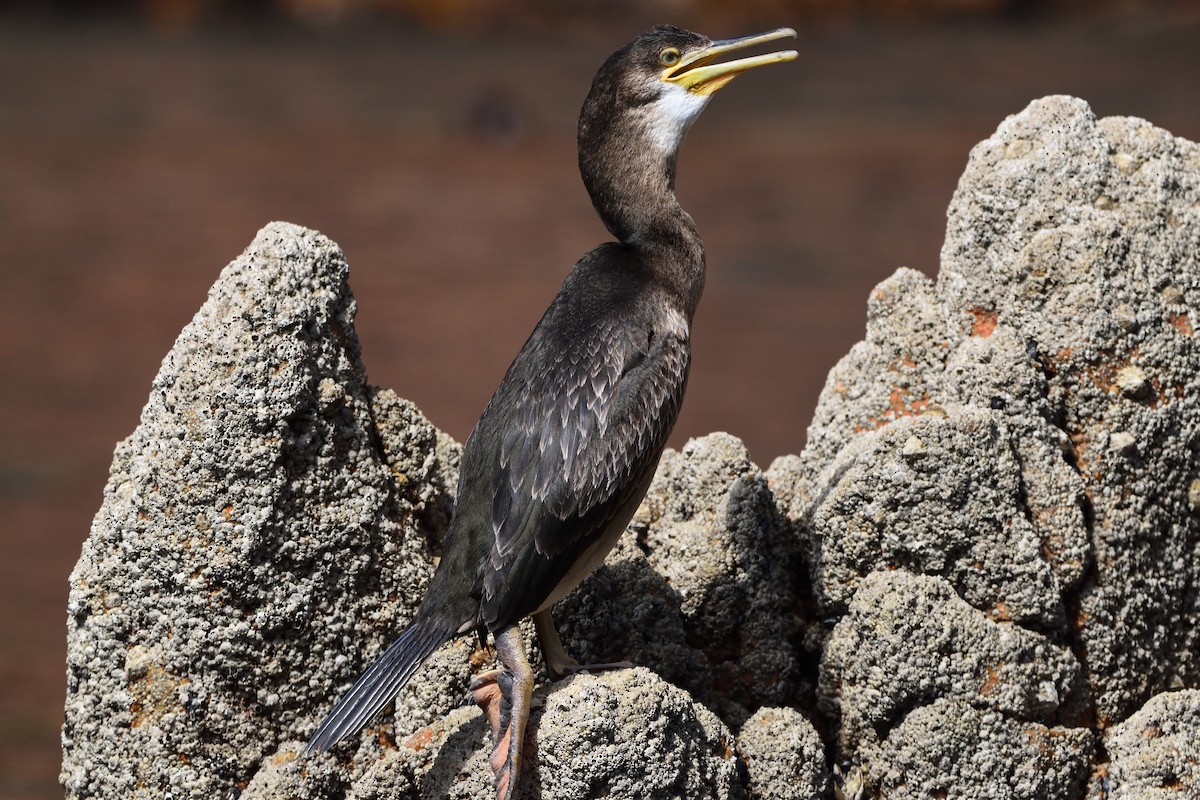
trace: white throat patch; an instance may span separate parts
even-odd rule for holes
[[[686,132],[711,98],[711,96],[694,94],[682,86],[664,82],[662,94],[657,101],[644,107],[646,118],[646,126],[652,142],[663,154],[672,153],[678,149]]]

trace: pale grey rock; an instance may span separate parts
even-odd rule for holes
[[[581,674],[537,691],[525,749],[526,758],[519,791],[544,800],[587,800],[595,797],[700,799],[722,800],[743,797],[742,777],[731,733],[714,714],[648,670],[640,669]],[[462,708],[397,742],[365,744],[348,766],[338,767],[332,755],[301,762],[294,759],[291,747],[274,757],[248,787],[241,800],[336,797],[358,800],[441,798],[448,800],[490,800],[494,798],[493,775],[487,761],[492,747],[489,728],[477,708]],[[322,794],[340,778],[342,794]],[[805,752],[819,756],[819,745]]]
[[[1011,329],[982,326],[980,334],[956,341],[935,301],[933,282],[905,268],[873,290],[868,303],[867,337],[831,371],[810,432],[810,443],[800,457],[779,459],[768,471],[771,485],[806,540],[818,584],[817,601],[824,615],[842,612],[860,577],[874,569],[900,567],[948,577],[973,603],[1000,616],[1066,632],[1064,595],[1081,581],[1090,558],[1090,541],[1082,509],[1083,483],[1063,454],[1070,440],[1049,421],[1044,374]],[[920,431],[937,440],[933,453]]]
[[[1077,607],[1071,625],[1095,691],[1099,722],[1119,722],[1156,693],[1177,684],[1200,686],[1200,548],[1200,522],[1188,507],[1188,486],[1200,472],[1200,355],[1194,333],[1200,301],[1200,147],[1137,118],[1096,119],[1083,100],[1051,96],[1005,121],[993,136],[975,148],[951,205],[936,294],[954,342],[979,332],[982,319],[1015,331],[1046,378],[1044,422],[1060,429],[1069,441],[1068,458],[1082,481],[1095,568],[1069,603]]]
[[[471,636],[447,644],[426,663],[382,718],[331,754],[298,758],[303,741],[334,701],[411,618],[431,573],[451,514],[460,448],[393,392],[368,386],[352,324],[355,307],[337,246],[312,231],[279,223],[268,226],[218,280],[204,305],[167,355],[137,431],[118,447],[105,499],[72,580],[63,778],[69,798],[243,797],[304,800],[491,797],[490,734],[477,709],[465,706],[470,675],[492,660]],[[791,645],[797,545],[759,470],[735,438],[718,434],[668,456],[647,509],[609,567],[564,607],[604,647],[606,624],[627,633],[616,645],[630,644],[731,717],[746,718],[765,696],[791,703],[798,679]],[[543,797],[739,797],[746,775],[726,724],[687,692],[640,668],[542,686],[529,734],[526,773]],[[678,568],[675,558],[689,559],[695,569]]]
[[[262,761],[259,769],[250,780],[227,794],[218,796],[232,800],[317,800],[322,798],[345,797],[353,778],[345,771],[322,761],[302,758],[300,752],[302,746],[301,742],[290,742]],[[394,781],[397,790],[393,796],[397,800],[408,800],[415,797],[411,790],[411,782]],[[361,773],[363,768],[359,767],[353,771]]]
[[[580,800],[597,797],[643,798],[647,800],[740,797],[742,790],[733,736],[717,716],[693,700],[686,692],[663,681],[645,668],[576,676],[551,688],[545,698],[545,705],[535,723],[537,755],[529,779],[537,783],[542,800]]]
[[[370,391],[371,410],[383,455],[398,491],[409,498],[419,512],[410,531],[422,538],[430,552],[438,554],[452,510],[454,489],[457,482],[461,446],[446,434],[433,427],[410,402],[399,397],[392,390],[372,387]],[[454,640],[434,653],[403,689],[395,703],[395,715],[400,735],[440,719],[464,702],[472,675],[472,666],[487,658],[476,639],[468,637]],[[357,665],[347,677],[355,680],[400,630],[396,627],[381,640],[365,639],[358,647],[370,647],[371,657],[356,659]],[[331,691],[326,700],[330,709],[342,690],[340,686]],[[405,600],[418,604],[424,589],[421,593]],[[427,563],[428,576],[432,574],[433,564]]]
[[[806,574],[794,534],[777,505],[763,473],[750,460],[744,444],[730,434],[716,433],[689,441],[681,451],[668,450],[624,541],[601,568],[555,610],[570,651],[586,663],[628,659],[651,668],[709,705],[730,725],[738,726],[759,706],[795,703],[811,694],[804,655],[796,650],[800,632],[795,607],[807,593]]]
[[[1108,799],[1113,800],[1176,800],[1187,797],[1200,797],[1200,690],[1193,689],[1156,695],[1139,710],[1107,733],[1105,742],[1110,761],[1108,769]]]
[[[750,800],[817,800],[826,796],[829,780],[822,741],[810,721],[796,709],[763,707],[754,713],[741,728],[737,737],[737,752],[746,765],[748,774],[748,792]]]
[[[1097,120],[1083,101],[1055,96],[1034,102],[974,150],[950,208],[937,281],[903,268],[870,295],[866,337],[829,373],[803,454],[777,460],[767,472],[771,488],[799,532],[811,564],[817,608],[832,632],[810,623],[805,646],[822,652],[819,707],[842,726],[836,758],[852,761],[874,780],[916,769],[890,738],[897,726],[936,703],[951,702],[1004,719],[980,753],[1002,745],[996,733],[1018,723],[1068,731],[1057,757],[1072,788],[1091,751],[1081,734],[1115,725],[1158,692],[1200,683],[1200,522],[1193,488],[1200,472],[1200,357],[1194,330],[1200,291],[1200,148],[1135,118]],[[978,690],[980,658],[1001,640],[977,637],[983,620],[1006,627],[1007,648],[1018,642],[1027,671],[999,672],[988,696]],[[933,724],[920,759],[956,751]],[[988,784],[972,784],[965,769],[960,796],[989,796]]]
[[[815,492],[827,482],[821,474],[853,437],[882,427],[898,419],[920,413],[930,405],[934,379],[942,370],[948,351],[945,321],[937,305],[933,282],[915,270],[902,268],[875,288],[868,298],[866,335],[829,373],[808,432],[808,442],[796,466],[800,471],[795,491],[801,504],[815,502]],[[792,512],[803,514],[803,504]]]
[[[864,754],[866,786],[889,800],[1007,798],[1014,800],[1059,800],[1083,797],[1090,771],[1092,735],[1087,729],[1056,727],[1014,719],[996,711],[982,710],[969,702],[943,699],[915,708],[890,730],[887,740],[873,745]]]
[[[899,570],[874,572],[862,580],[846,615],[839,620],[825,647],[821,668],[819,707],[830,718],[840,718],[839,747],[842,758],[858,761],[876,744],[888,738],[889,732],[912,709],[946,697],[1024,721],[1082,726],[1088,707],[1087,687],[1080,664],[1068,648],[1052,644],[1041,635],[1010,622],[997,622],[962,599],[944,579]],[[1077,759],[1086,764],[1090,752],[1080,751]]]
[[[1056,413],[1047,398],[1049,391],[1045,375],[1031,356],[1028,345],[1011,327],[998,326],[985,336],[986,324],[978,333],[963,340],[947,357],[944,371],[939,376],[937,393],[947,405],[954,403],[990,411],[1008,431],[1006,441],[1019,466],[1019,492],[1009,512],[1020,512],[1041,542],[1041,556],[1055,579],[1051,590],[1062,597],[1078,586],[1091,562],[1091,543],[1083,508],[1086,501],[1083,481],[1069,462],[1070,439],[1061,428],[1047,423]],[[1053,626],[1061,629],[1062,623],[1057,619]]]
[[[335,245],[314,232],[279,223],[266,227],[242,256],[229,265],[163,362],[137,429],[116,451],[103,502],[71,580],[68,629],[68,693],[63,734],[63,782],[69,798],[216,797],[247,782],[280,741],[303,738],[329,703],[412,614],[428,580],[432,554],[417,526],[444,513],[449,465],[441,465],[437,431],[408,405],[406,431],[386,453],[372,419],[371,400],[352,327],[355,308],[344,259]],[[392,472],[402,466],[411,481],[400,487]]]
[[[901,569],[920,574],[941,575],[972,605],[1001,620],[1012,620],[1046,629],[1064,628],[1063,586],[1044,555],[1044,542],[1026,512],[1026,489],[1018,447],[1019,436],[999,412],[972,406],[949,405],[928,409],[920,416],[904,417],[882,428],[856,437],[832,462],[820,502],[813,508],[808,527],[813,540],[815,577],[822,614],[843,614],[862,578],[880,569]],[[1073,534],[1079,550],[1087,544],[1082,524],[1060,531]]]

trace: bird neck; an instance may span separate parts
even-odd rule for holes
[[[579,154],[581,174],[596,211],[607,228],[621,243],[638,252],[641,261],[659,283],[678,299],[680,309],[691,319],[704,285],[705,262],[703,246],[692,217],[679,205],[674,189],[677,150],[683,132],[673,141],[664,142],[643,127],[587,114],[586,105],[579,128]]]

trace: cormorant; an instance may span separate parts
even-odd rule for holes
[[[517,783],[522,742],[534,680],[517,625],[532,614],[548,668],[554,677],[584,669],[564,652],[551,616],[551,607],[603,561],[644,497],[682,402],[690,364],[690,324],[705,282],[705,253],[692,218],[679,206],[674,191],[677,152],[687,130],[716,91],[747,69],[797,58],[792,50],[717,62],[726,53],[796,35],[788,28],[721,42],[669,25],[649,30],[612,55],[598,71],[581,111],[578,128],[579,170],[598,214],[617,241],[599,245],[577,263],[508,370],[463,448],[456,506],[438,566],[413,622],[342,698],[305,746],[305,753],[323,751],[364,726],[389,702],[430,654],[451,638],[471,632],[492,633],[501,668],[477,677],[470,688],[492,724],[497,798],[510,798]]]

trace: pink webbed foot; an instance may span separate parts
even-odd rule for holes
[[[496,800],[511,800],[520,775],[522,746],[531,706],[533,683],[533,672],[524,653],[518,630],[513,626],[496,635],[496,649],[503,668],[478,675],[469,686],[473,700],[481,707],[491,727],[494,744],[489,763],[495,773]]]

